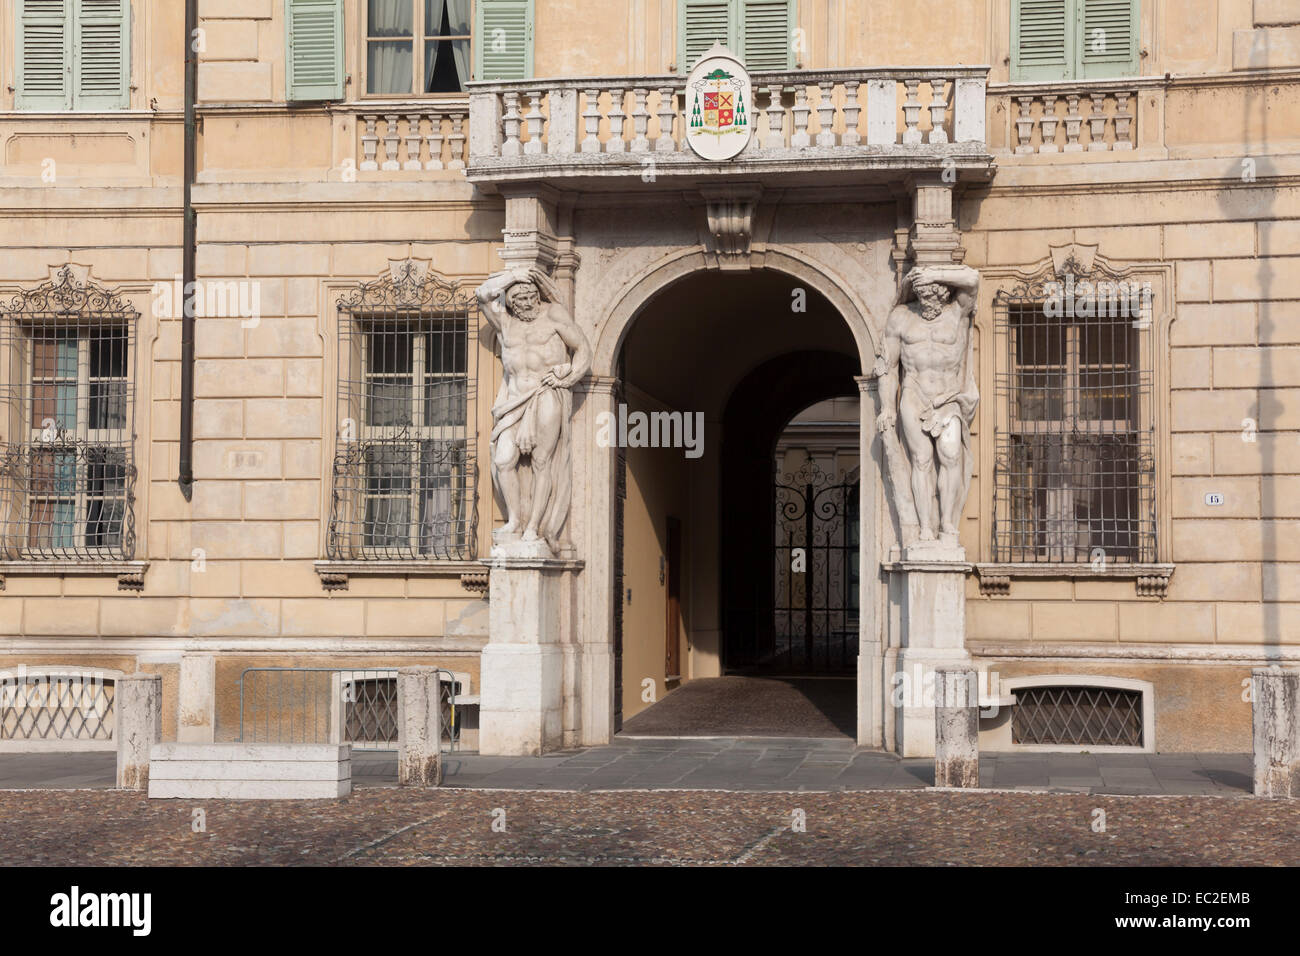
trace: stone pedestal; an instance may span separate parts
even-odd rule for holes
[[[886,675],[893,702],[895,750],[905,757],[927,757],[935,755],[935,670],[942,668],[966,668],[972,660],[965,647],[965,576],[972,569],[959,548],[931,554],[939,546],[931,545],[923,555],[914,548],[890,565],[892,598],[900,608],[898,631],[897,673]]]
[[[114,734],[117,747],[117,763],[116,786],[121,789],[144,790],[148,788],[150,755],[153,745],[161,742],[161,711],[162,679],[160,675],[136,674],[116,679],[114,700],[115,720]]]
[[[1254,792],[1256,796],[1275,798],[1300,798],[1300,670],[1271,667],[1255,669],[1252,673],[1253,692],[1252,699],[1254,766]]]
[[[495,555],[486,562],[490,570],[489,642],[481,657],[480,751],[483,755],[536,756],[563,747],[564,671],[564,646],[574,640],[572,583],[583,562],[551,558]]]
[[[397,681],[398,711],[398,783],[402,786],[437,787],[441,782],[442,773],[441,754],[441,686],[438,668],[424,666],[398,668]]]
[[[979,787],[978,709],[979,694],[975,668],[942,668],[935,671],[935,787]]]
[[[215,739],[215,654],[187,653],[181,656],[179,681],[177,741],[183,743],[212,743]]]

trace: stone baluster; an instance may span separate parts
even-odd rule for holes
[[[600,122],[599,99],[600,91],[596,89],[587,89],[585,93],[586,102],[583,115],[585,131],[585,137],[580,147],[580,153],[598,153],[602,150],[599,138],[599,126]]]
[[[837,143],[837,138],[833,128],[835,116],[834,91],[834,83],[830,81],[822,81],[818,83],[819,89],[818,111],[819,129],[816,139],[816,146],[821,147],[834,147]]]
[[[1105,140],[1105,128],[1108,121],[1104,111],[1105,97],[1104,92],[1094,92],[1090,94],[1091,108],[1088,120],[1090,133],[1090,140],[1088,146],[1088,151],[1107,151],[1109,147]]]
[[[1051,93],[1044,93],[1042,98],[1043,102],[1043,112],[1041,120],[1041,134],[1042,140],[1038,152],[1045,153],[1055,153],[1060,152],[1055,142],[1056,130],[1059,122],[1055,114],[1057,94]]]
[[[811,145],[811,139],[808,132],[809,116],[811,111],[808,105],[806,84],[798,84],[795,88],[795,103],[792,111],[794,119],[794,124],[791,144],[792,148],[805,148]]]
[[[632,114],[634,135],[631,145],[631,153],[642,153],[650,151],[650,143],[648,132],[650,113],[647,107],[648,88],[638,87],[632,89],[633,97],[633,110]]]
[[[447,165],[449,169],[464,169],[466,165],[465,158],[465,143],[466,137],[464,124],[466,120],[465,113],[457,112],[451,115],[452,127],[449,137],[449,161]]]
[[[385,114],[386,128],[384,138],[385,158],[381,168],[385,170],[397,170],[401,168],[398,159],[398,151],[400,138],[398,132],[398,114]]]
[[[861,107],[858,100],[859,81],[851,80],[845,82],[845,101],[843,107],[845,130],[841,138],[841,144],[845,146],[856,146],[860,144],[861,138],[858,130]]]
[[[444,137],[442,131],[442,125],[443,115],[437,111],[429,113],[430,125],[430,131],[426,137],[429,158],[424,168],[432,170],[444,168],[442,157]]]
[[[611,89],[611,104],[608,116],[609,120],[610,132],[609,138],[606,144],[606,153],[624,153],[626,149],[626,143],[623,137],[624,122],[627,114],[623,110],[625,90],[621,88]]]
[[[365,126],[365,131],[361,137],[363,159],[359,169],[366,171],[373,171],[378,169],[377,155],[378,139],[376,132],[376,125],[379,117],[373,113],[362,116]]]
[[[421,170],[423,166],[420,155],[422,139],[421,130],[421,113],[407,113],[407,132],[405,140],[406,159],[402,167],[406,170]]]
[[[524,147],[525,155],[539,155],[544,152],[543,133],[543,126],[545,118],[542,111],[542,90],[530,90],[525,92],[529,102],[529,111],[526,117],[526,126],[529,138]]]
[[[504,139],[501,148],[501,157],[520,157],[523,153],[523,148],[520,139],[521,115],[519,111],[519,95],[517,91],[505,91],[504,96],[506,110],[502,120]]]
[[[763,147],[769,149],[782,149],[786,145],[785,141],[784,122],[785,114],[782,98],[783,87],[775,84],[768,87],[769,103],[766,110],[768,121],[768,130],[763,142]]]
[[[929,106],[931,126],[928,136],[928,142],[934,144],[948,143],[948,137],[944,126],[947,109],[947,101],[945,93],[947,82],[946,78],[936,74],[930,78],[931,90],[931,98]]]
[[[1114,150],[1130,150],[1134,148],[1132,124],[1133,114],[1129,112],[1128,103],[1130,96],[1129,92],[1116,92],[1115,137]]]
[[[664,87],[659,89],[659,100],[657,112],[660,132],[655,144],[656,152],[672,153],[677,148],[673,133],[673,126],[676,113],[675,102],[675,90],[671,87]]]
[[[1066,141],[1064,152],[1069,153],[1082,151],[1083,147],[1079,142],[1082,118],[1079,112],[1079,106],[1080,94],[1076,92],[1071,92],[1066,94],[1068,109],[1065,119]]]
[[[1017,97],[1020,109],[1019,114],[1015,122],[1016,130],[1016,144],[1014,150],[1015,154],[1029,154],[1034,152],[1032,141],[1032,133],[1034,122],[1031,116],[1031,110],[1034,98],[1032,95],[1022,95]]]
[[[906,90],[906,96],[903,106],[905,127],[903,133],[903,144],[908,145],[922,143],[922,134],[919,128],[919,118],[921,107],[918,94],[920,78],[905,78],[903,82]]]

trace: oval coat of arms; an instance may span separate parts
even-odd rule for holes
[[[687,78],[686,93],[686,137],[693,151],[704,160],[725,161],[733,158],[743,151],[749,143],[753,132],[751,117],[751,86],[749,76],[739,60],[718,43],[698,62]]]

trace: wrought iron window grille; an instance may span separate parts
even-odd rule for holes
[[[1114,688],[1069,686],[1037,686],[1017,689],[1012,721],[1012,742],[1023,745],[1111,746],[1143,747],[1144,731],[1142,691]]]
[[[1086,276],[1070,272],[1040,277],[998,296],[995,326],[997,365],[995,380],[996,414],[992,559],[997,562],[1075,564],[1152,563],[1157,555],[1155,473],[1156,414],[1150,340],[1151,296],[1131,295],[1125,278],[1098,265]],[[1063,303],[1059,297],[1066,288],[1072,296]]]
[[[4,560],[40,562],[132,560],[135,548],[134,487],[136,482],[134,416],[137,311],[117,293],[88,281],[84,270],[68,265],[39,287],[18,293],[0,312],[0,555]]]
[[[433,275],[422,262],[396,263],[388,275],[360,286],[338,304],[338,423],[327,555],[332,560],[474,560],[477,551],[476,350],[470,342],[478,333],[478,307],[473,295]]]
[[[65,740],[112,741],[115,722],[114,707],[116,685],[112,678],[72,673],[49,672],[0,677],[0,740],[61,741]]]

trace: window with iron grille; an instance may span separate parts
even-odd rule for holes
[[[15,296],[3,314],[0,342],[0,429],[0,552],[6,560],[130,560],[134,553],[134,380],[136,311],[116,294],[86,282],[74,267],[64,267],[50,283]]]
[[[1012,743],[1027,745],[1112,746],[1142,747],[1144,739],[1143,697],[1142,691],[1117,688],[1077,686],[1039,686],[1016,689],[1012,721]]]
[[[1092,284],[1080,283],[1077,299],[1070,282],[1071,296],[1055,303],[1040,294],[1004,298],[998,303],[996,328],[1001,354],[996,377],[995,498],[993,545],[994,561],[1063,563],[1152,562],[1156,560],[1155,474],[1151,355],[1144,345],[1151,322],[1149,300],[1119,284],[1122,294],[1093,296]]]
[[[339,305],[339,438],[334,467],[334,491],[328,544],[329,558],[354,560],[474,559],[476,550],[475,374],[469,331],[477,332],[477,308],[472,296],[427,275],[419,263],[407,262],[392,276],[364,285]]]

